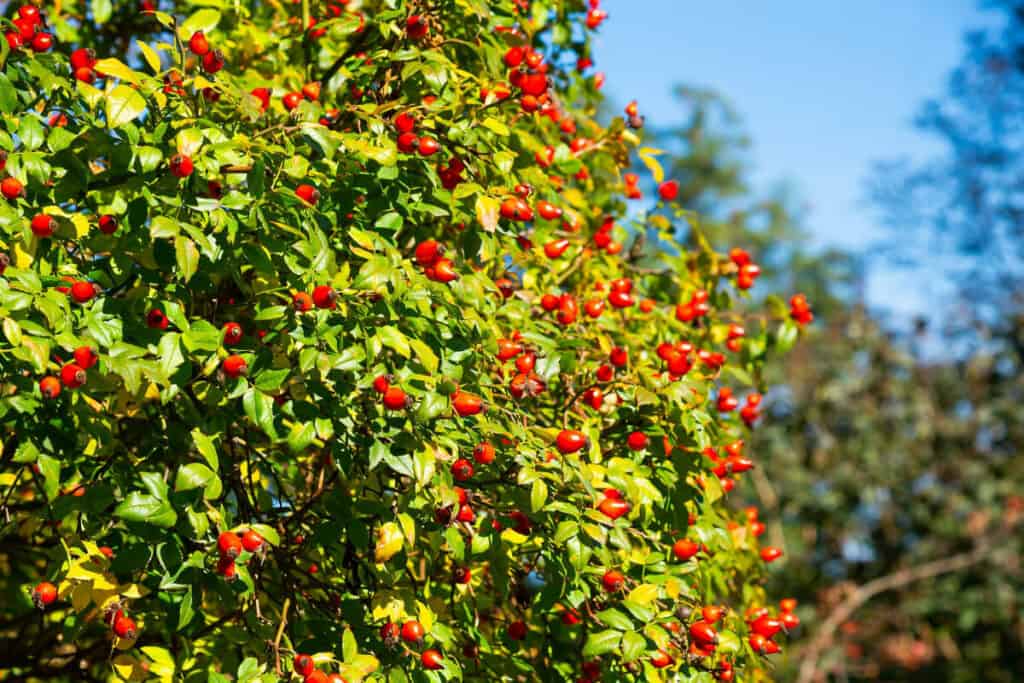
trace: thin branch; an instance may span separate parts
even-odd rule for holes
[[[815,638],[802,654],[802,660],[797,683],[812,683],[818,670],[818,663],[823,651],[832,644],[835,632],[840,626],[851,618],[855,611],[878,594],[905,586],[926,579],[962,570],[975,564],[985,561],[1002,544],[990,542],[981,543],[971,551],[904,569],[871,581],[854,590],[820,627]]]
[[[275,671],[278,677],[282,676],[280,652],[280,643],[287,621],[288,612],[291,604],[291,598],[286,596],[282,608],[281,619],[273,644],[275,655]]]

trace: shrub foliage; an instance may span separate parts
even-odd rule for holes
[[[729,512],[722,499],[754,459],[741,442],[757,419],[762,363],[793,345],[811,314],[801,299],[744,315],[734,306],[758,271],[747,254],[673,244],[673,225],[701,236],[697,217],[678,208],[652,149],[642,147],[639,112],[598,122],[601,76],[592,71],[589,41],[606,16],[593,0],[405,0],[132,4],[94,0],[8,8],[0,74],[0,146],[5,152],[0,217],[2,338],[0,342],[0,597],[1,667],[26,678],[273,680],[299,674],[310,683],[343,680],[646,680],[762,680],[783,619],[759,586],[774,550],[757,545],[762,522]],[[635,152],[658,184],[658,196],[647,200],[628,167]]]

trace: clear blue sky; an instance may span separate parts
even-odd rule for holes
[[[724,94],[739,112],[753,141],[751,157],[755,187],[765,188],[789,180],[811,208],[807,226],[817,243],[859,248],[880,236],[871,208],[863,203],[865,180],[874,161],[901,157],[926,158],[941,147],[912,128],[912,120],[923,100],[943,92],[948,72],[961,60],[964,30],[992,24],[994,14],[980,11],[975,0],[603,0],[611,18],[601,27],[595,50],[596,66],[607,73],[607,93],[621,103],[637,98],[649,122],[661,126],[682,120],[670,93],[673,82],[709,86]],[[873,300],[881,288],[892,288],[894,276],[882,273],[872,281]],[[916,308],[908,300],[896,308]]]

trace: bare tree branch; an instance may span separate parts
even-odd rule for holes
[[[988,542],[981,543],[971,551],[904,569],[871,581],[854,590],[832,613],[829,617],[819,628],[815,637],[803,653],[797,683],[812,683],[818,670],[818,663],[824,650],[833,643],[835,632],[839,626],[851,618],[853,613],[872,598],[884,592],[905,586],[926,579],[959,571],[988,559],[993,552],[1000,547],[999,543]]]

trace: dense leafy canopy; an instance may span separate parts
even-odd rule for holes
[[[139,7],[97,1],[59,4],[39,17],[14,6],[0,80],[6,200],[0,201],[0,242],[9,259],[1,279],[0,633],[6,642],[0,666],[26,678],[272,680],[300,674],[309,683],[337,680],[598,680],[602,671],[618,680],[762,680],[783,618],[759,585],[775,549],[757,544],[761,521],[723,505],[724,495],[752,462],[741,441],[758,418],[764,361],[791,348],[811,314],[802,297],[743,315],[733,306],[758,275],[748,253],[718,254],[701,235],[697,218],[674,203],[678,187],[664,182],[655,204],[626,172],[641,136],[637,112],[598,125],[600,75],[590,73],[590,37],[605,13],[582,0],[292,3],[184,3]],[[662,184],[657,149],[638,149],[651,174]],[[672,223],[689,225],[688,246],[672,242]],[[635,238],[653,228],[662,234],[657,251]],[[644,203],[626,220],[626,196]]]

